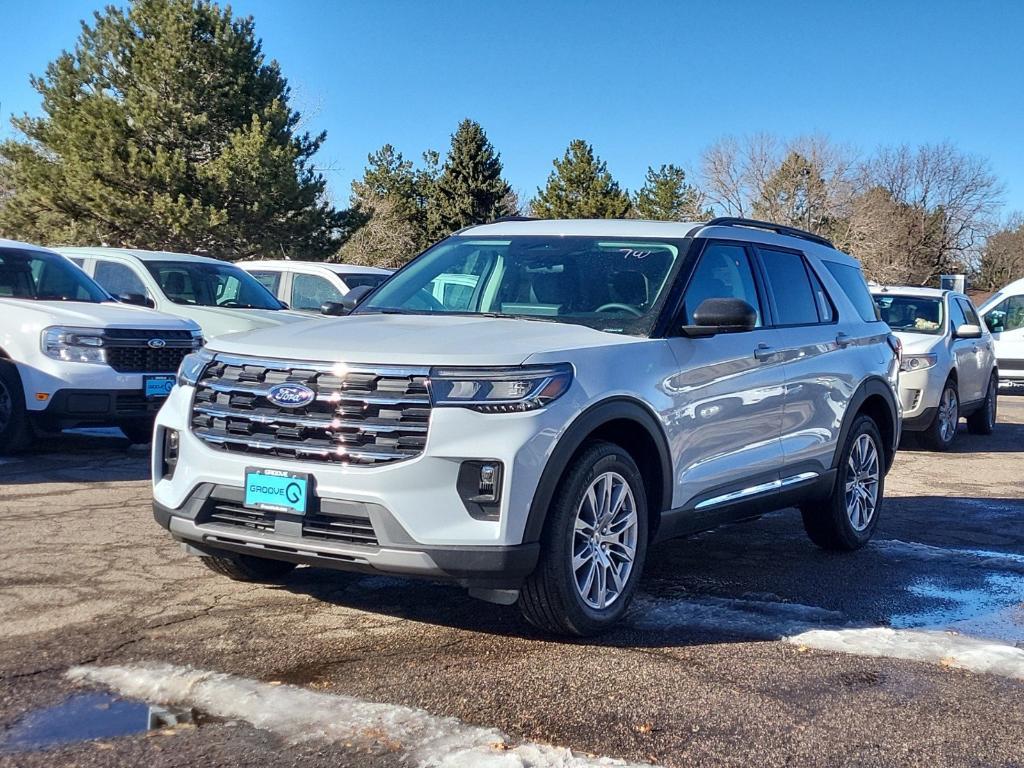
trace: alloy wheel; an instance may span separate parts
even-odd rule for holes
[[[586,605],[593,609],[602,610],[614,603],[620,596],[628,583],[636,557],[638,530],[638,519],[635,499],[631,487],[623,476],[615,472],[605,472],[595,478],[584,493],[577,510],[573,534],[572,569],[577,590]]]
[[[846,486],[846,510],[852,527],[858,532],[864,531],[872,521],[877,507],[880,472],[879,454],[875,442],[869,434],[860,434],[854,443],[848,460]]]
[[[953,387],[949,387],[944,390],[939,406],[938,419],[939,417],[939,430],[941,439],[946,443],[951,442],[955,435],[959,419],[957,395]]]

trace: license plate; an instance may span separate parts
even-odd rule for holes
[[[305,474],[266,469],[247,468],[245,472],[245,492],[244,505],[255,509],[306,514],[310,482],[309,475]]]
[[[175,376],[171,375],[163,375],[161,376],[144,376],[144,393],[146,398],[164,398],[168,397],[175,384]]]

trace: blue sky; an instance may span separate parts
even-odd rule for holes
[[[294,104],[307,115],[310,129],[329,131],[317,163],[326,167],[333,199],[347,201],[350,179],[361,174],[367,153],[389,141],[412,159],[428,148],[444,150],[459,119],[468,116],[480,121],[503,158],[507,178],[519,191],[531,196],[572,137],[587,138],[624,186],[638,187],[648,166],[673,162],[694,170],[702,148],[722,135],[767,131],[786,136],[817,132],[867,150],[881,143],[954,141],[963,151],[987,156],[1006,187],[1007,210],[1024,208],[1024,3],[947,1],[693,2],[533,2],[448,1],[342,2],[327,0],[235,0],[235,12],[253,15],[267,54],[279,60],[294,89]],[[0,47],[0,136],[9,135],[8,114],[38,111],[38,100],[27,79],[78,36],[78,20],[90,16],[100,0],[5,0],[3,14],[6,43]]]

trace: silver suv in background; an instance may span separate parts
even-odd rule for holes
[[[901,341],[903,346],[900,382],[900,393],[903,409],[903,428],[905,435],[915,437],[928,448],[939,451],[946,450],[955,438],[960,418],[965,416],[970,433],[986,435],[992,433],[997,417],[998,373],[992,337],[966,295],[952,291],[917,287],[871,287],[881,317]]]
[[[297,564],[453,580],[484,600],[518,604],[528,621],[548,631],[581,635],[603,631],[622,616],[635,592],[650,543],[796,505],[811,539],[827,549],[854,550],[869,540],[879,520],[885,479],[900,435],[897,341],[881,321],[857,262],[816,235],[761,222],[719,218],[707,223],[594,220],[508,220],[464,229],[421,254],[368,296],[346,318],[218,338],[182,363],[177,386],[160,415],[153,457],[154,510],[157,521],[215,571],[240,580],[281,579]],[[461,290],[434,292],[441,283]]]

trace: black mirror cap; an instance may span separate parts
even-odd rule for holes
[[[355,309],[358,304],[371,293],[373,292],[374,288],[364,285],[355,287],[346,293],[341,299],[340,303],[350,312]]]
[[[682,327],[684,335],[694,337],[714,335],[720,333],[731,333],[751,331],[756,327],[757,317],[756,310],[744,300],[735,298],[711,298],[704,300],[693,313],[694,325]]]
[[[351,311],[344,306],[342,302],[328,301],[322,304],[320,308],[321,315],[337,317],[346,315]]]
[[[977,339],[982,337],[982,328],[978,325],[969,323],[958,326],[955,331],[955,337],[961,339]]]
[[[119,294],[115,297],[119,302],[133,305],[151,308],[155,308],[155,302],[146,296],[141,294],[129,293]]]

